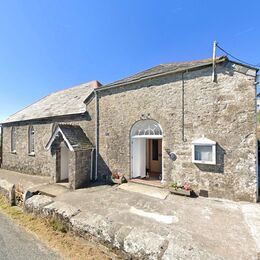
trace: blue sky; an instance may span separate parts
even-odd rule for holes
[[[212,52],[212,43],[215,38],[221,46],[236,56],[251,63],[256,64],[260,63],[260,28],[259,19],[260,1],[256,0],[246,1],[232,0],[228,1],[188,0],[142,0],[133,0],[129,1],[117,0],[90,1],[86,0],[1,0],[0,9],[0,120],[35,101],[45,95],[80,83],[96,79],[104,84],[121,78],[150,67],[165,62],[191,60],[210,57]]]

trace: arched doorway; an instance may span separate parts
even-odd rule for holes
[[[148,119],[146,120],[140,120],[134,124],[131,130],[131,178],[140,178],[152,180],[159,180],[163,181],[162,162],[162,144],[163,132],[161,127],[157,121]]]

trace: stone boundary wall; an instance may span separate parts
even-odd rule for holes
[[[15,185],[3,179],[0,179],[0,194],[6,197],[11,206],[17,205],[16,204],[15,193],[16,189]]]

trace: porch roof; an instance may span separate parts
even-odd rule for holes
[[[45,148],[47,150],[49,150],[51,146],[56,139],[61,136],[68,147],[71,151],[88,150],[94,148],[93,144],[90,141],[80,126],[76,125],[74,125],[58,124],[56,128],[47,144]]]

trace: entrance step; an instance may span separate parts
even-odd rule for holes
[[[34,192],[36,192],[36,190],[39,194],[48,196],[53,197],[55,197],[61,194],[69,191],[69,189],[66,185],[54,184],[45,184],[47,185],[37,186],[37,188],[29,191]]]
[[[155,187],[160,188],[165,188],[165,185],[159,180],[151,180],[147,179],[149,180],[143,179],[129,179],[128,182],[139,184]]]
[[[169,190],[156,187],[147,185],[142,185],[139,183],[128,182],[120,185],[117,187],[119,188],[126,191],[139,193],[144,195],[160,199],[164,200],[170,194]]]

